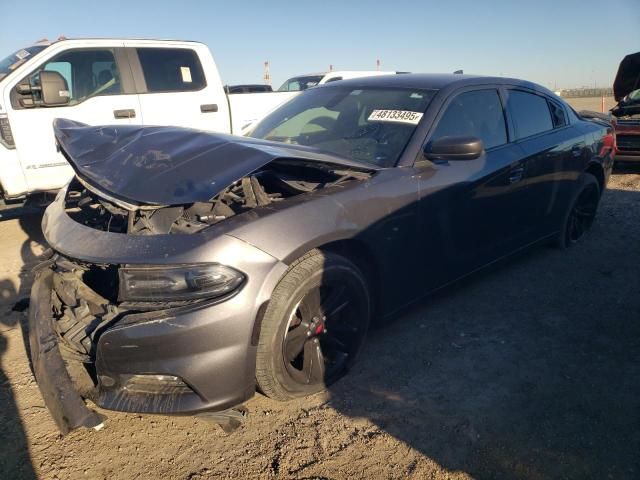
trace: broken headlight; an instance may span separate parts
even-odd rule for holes
[[[119,300],[124,301],[160,301],[189,300],[218,297],[234,291],[244,281],[245,276],[233,268],[218,264],[200,264],[196,265],[172,266],[128,266],[119,268]]]

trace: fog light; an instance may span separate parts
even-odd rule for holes
[[[122,388],[128,392],[132,393],[151,394],[161,394],[172,395],[188,393],[192,392],[191,388],[186,385],[179,377],[167,375],[120,375]]]

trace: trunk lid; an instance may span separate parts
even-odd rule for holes
[[[613,87],[615,100],[619,102],[621,100],[632,91],[640,88],[640,52],[638,52],[624,57],[619,66],[617,74],[614,81]]]

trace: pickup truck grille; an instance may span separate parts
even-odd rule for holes
[[[619,151],[640,151],[640,135],[617,135],[616,139],[617,147]]]

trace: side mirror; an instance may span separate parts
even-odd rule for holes
[[[56,106],[67,105],[70,101],[70,94],[67,83],[63,76],[59,72],[43,70],[39,74],[39,82],[41,90],[42,106]]]
[[[459,160],[474,160],[481,156],[484,151],[483,141],[476,137],[446,136],[427,143],[424,148],[424,154],[427,159],[432,160],[456,161]]]

